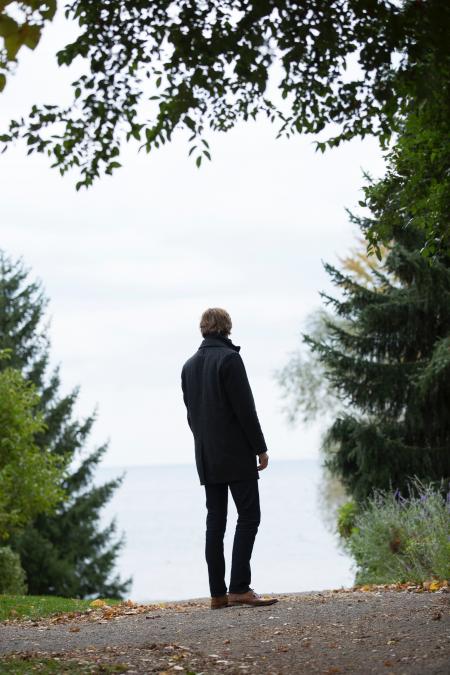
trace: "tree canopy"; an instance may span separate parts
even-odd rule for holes
[[[148,152],[171,140],[176,131],[188,132],[188,144],[198,166],[211,157],[207,133],[230,130],[238,123],[264,115],[277,126],[278,137],[302,133],[316,134],[317,149],[323,151],[353,137],[377,136],[384,148],[394,134],[402,133],[414,114],[450,119],[450,4],[444,0],[257,0],[81,0],[68,0],[64,6],[66,18],[79,25],[79,36],[56,54],[59,66],[81,63],[83,74],[72,83],[73,97],[69,105],[34,105],[25,117],[12,121],[0,138],[4,148],[17,139],[24,139],[29,152],[47,153],[61,174],[73,169],[78,176],[77,189],[90,186],[103,173],[110,174],[119,167],[123,140],[134,140]],[[53,17],[56,3],[33,0],[16,3],[0,2],[0,32],[5,44],[0,60],[0,71],[7,69],[22,44],[35,45],[44,23]],[[444,224],[421,223],[427,234],[423,250],[432,254],[434,250],[449,243],[442,239],[442,228],[448,229],[448,213]],[[431,172],[449,169],[449,138],[439,134],[440,151],[429,153]],[[373,247],[389,239],[392,233],[376,223],[368,235]],[[19,23],[5,10],[12,4],[20,6],[25,17]],[[429,176],[423,174],[420,190],[430,188]],[[442,186],[441,193],[448,202],[448,186]],[[427,141],[430,149],[434,142],[430,135]]]
[[[176,128],[188,129],[198,163],[210,154],[204,137],[208,130],[227,131],[237,123],[262,113],[278,124],[278,134],[318,133],[332,123],[328,145],[335,145],[346,139],[373,133],[386,141],[410,107],[441,98],[443,82],[449,83],[450,59],[448,47],[449,3],[439,0],[393,2],[388,0],[306,0],[299,2],[288,0],[174,0],[71,0],[65,6],[66,17],[79,23],[80,35],[57,54],[59,65],[69,65],[81,57],[87,69],[73,84],[74,99],[66,108],[55,105],[34,106],[26,119],[15,121],[3,140],[23,135],[31,151],[49,152],[61,173],[77,166],[82,176],[78,185],[89,185],[104,171],[110,174],[118,165],[122,137],[139,140],[148,151],[170,140]],[[40,2],[21,3],[39,6]]]

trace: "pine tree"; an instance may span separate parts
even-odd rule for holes
[[[29,274],[21,261],[13,262],[0,250],[0,349],[11,349],[11,356],[7,365],[21,371],[26,378],[33,382],[39,395],[46,429],[35,437],[37,446],[49,448],[55,455],[68,455],[72,458],[71,467],[62,485],[69,497],[53,515],[40,515],[19,535],[12,540],[11,547],[20,554],[22,564],[26,572],[29,592],[33,594],[55,594],[63,596],[81,597],[96,594],[106,597],[121,597],[128,589],[131,580],[121,581],[118,576],[111,577],[116,559],[123,542],[115,538],[116,526],[114,520],[103,530],[99,529],[100,510],[106,504],[122,481],[122,476],[96,487],[92,481],[95,470],[108,446],[103,445],[88,453],[85,447],[95,419],[95,414],[81,421],[74,418],[74,408],[78,395],[78,389],[65,396],[60,395],[60,370],[49,371],[49,341],[43,323],[47,301],[39,284],[28,279]],[[5,366],[0,360],[0,369]]]
[[[357,500],[363,500],[376,488],[406,491],[408,480],[414,476],[427,480],[450,479],[450,269],[449,259],[435,260],[433,266],[419,253],[424,235],[410,230],[401,230],[387,255],[382,271],[373,271],[374,286],[369,288],[330,265],[325,266],[333,282],[341,292],[339,297],[324,296],[334,308],[338,321],[328,320],[326,338],[319,342],[306,335],[306,340],[318,356],[325,370],[326,376],[347,411],[335,419],[327,433],[328,465]]]
[[[374,488],[407,490],[407,485],[413,476],[423,480],[439,481],[450,479],[450,251],[448,247],[450,211],[450,119],[438,99],[410,112],[395,145],[387,156],[388,163],[385,177],[376,182],[369,179],[364,189],[365,215],[352,218],[373,245],[372,234],[375,230],[391,240],[382,267],[370,270],[371,284],[360,279],[348,268],[340,271],[329,265],[325,266],[339,292],[336,298],[323,296],[336,314],[336,320],[328,321],[324,339],[306,338],[325,370],[325,375],[343,406],[343,411],[337,415],[328,432],[326,447],[329,452],[328,465],[342,480],[354,498],[360,501],[370,495]],[[430,258],[423,255],[424,248]]]

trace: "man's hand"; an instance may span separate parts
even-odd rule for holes
[[[264,452],[258,455],[259,459],[259,463],[258,468],[257,466],[258,471],[264,470],[268,466],[269,458],[267,452]]]

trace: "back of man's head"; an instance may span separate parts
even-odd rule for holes
[[[230,334],[232,326],[231,318],[227,311],[221,308],[209,308],[203,312],[200,322],[200,329],[203,337],[213,334],[218,334],[226,337]]]

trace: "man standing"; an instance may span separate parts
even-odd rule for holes
[[[260,521],[258,473],[268,466],[267,449],[255,408],[254,400],[239,349],[229,338],[232,326],[231,318],[225,310],[211,307],[202,314],[200,325],[203,340],[198,350],[184,365],[182,371],[182,385],[184,400],[187,408],[188,422],[194,436],[196,464],[201,484],[205,486],[207,513],[206,546],[205,551],[208,568],[212,610],[235,605],[261,606],[276,603],[276,599],[263,599],[250,588],[251,576],[250,561],[255,538]],[[223,542],[227,519],[228,487],[236,505],[238,517],[233,546],[231,576],[228,595],[225,580],[225,566]],[[260,460],[257,467],[256,456]]]

